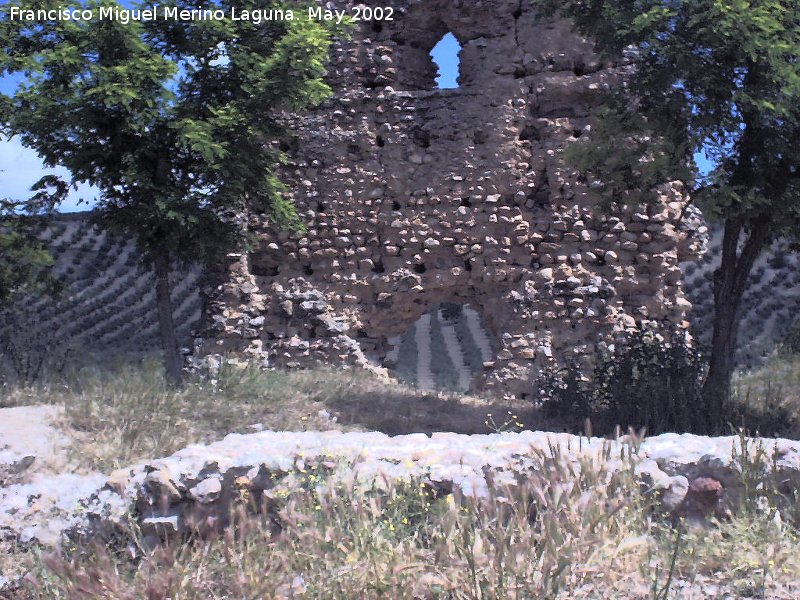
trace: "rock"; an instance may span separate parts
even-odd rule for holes
[[[684,501],[689,490],[689,484],[688,479],[684,476],[679,475],[670,478],[670,482],[667,488],[664,492],[660,500],[662,509],[668,512],[675,513]]]
[[[162,530],[170,534],[179,533],[179,519],[177,515],[173,515],[166,517],[147,517],[142,520],[143,532],[146,535],[151,532],[147,530]]]
[[[546,282],[553,280],[554,272],[553,268],[545,268],[538,271],[538,275],[540,279]]]
[[[690,514],[697,513],[705,515],[715,511],[724,494],[724,486],[718,481],[710,477],[698,477],[690,483],[685,497],[683,511]]]
[[[26,482],[39,473],[60,471],[66,465],[65,456],[71,441],[58,425],[63,418],[63,407],[49,405],[0,408],[0,486]]]
[[[32,455],[27,455],[20,458],[9,466],[8,472],[13,475],[17,475],[25,471],[32,466],[36,459],[36,457]]]
[[[222,485],[219,479],[213,477],[204,480],[189,490],[188,493],[189,497],[201,504],[208,504],[215,501],[219,498],[222,491]]]
[[[181,493],[177,488],[169,473],[156,469],[147,474],[144,480],[144,484],[152,497],[160,502],[164,501],[171,505],[181,499]]]

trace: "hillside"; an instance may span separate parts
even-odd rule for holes
[[[146,354],[157,352],[160,346],[152,275],[138,264],[134,242],[116,237],[90,224],[88,213],[58,215],[43,235],[55,260],[55,272],[65,285],[60,299],[43,299],[18,309],[8,317],[12,327],[53,351],[64,352],[69,348],[93,355]],[[389,341],[397,345],[385,364],[402,380],[426,388],[465,390],[473,376],[481,371],[483,361],[489,360],[496,343],[486,331],[480,314],[468,306],[447,312],[447,304],[434,306],[409,331]],[[740,365],[746,369],[758,365],[784,337],[800,306],[800,270],[797,256],[776,242],[769,253],[758,260],[752,274],[750,287],[745,295],[739,354]],[[720,233],[713,230],[708,252],[698,263],[682,263],[686,292],[693,305],[690,317],[696,337],[703,343],[709,343],[712,314],[712,273],[719,260]],[[201,308],[199,289],[201,268],[193,266],[173,270],[175,318],[180,342],[189,347]]]
[[[760,365],[783,340],[800,310],[800,259],[797,254],[789,251],[782,240],[771,245],[771,249],[757,260],[751,273],[748,288],[744,295],[742,307],[742,319],[739,332],[737,356],[739,367],[748,369]],[[720,229],[712,227],[708,250],[698,263],[685,263],[681,265],[684,276],[684,289],[693,306],[689,317],[692,323],[692,330],[701,343],[710,344],[711,338],[713,311],[713,293],[712,284],[713,272],[719,264],[722,233]]]
[[[160,349],[153,276],[139,264],[134,242],[103,231],[89,222],[88,213],[58,215],[42,234],[55,260],[54,271],[64,287],[59,297],[41,299],[29,305],[20,306],[6,317],[12,328],[24,331],[29,344],[47,346],[52,351],[65,352],[69,349],[92,354],[146,354]],[[172,272],[174,313],[180,342],[187,344],[191,341],[191,329],[200,315],[200,297],[198,291],[200,269],[195,266],[183,269],[177,268]]]

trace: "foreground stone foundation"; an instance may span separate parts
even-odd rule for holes
[[[98,474],[82,476],[70,474],[34,478],[32,482],[0,488],[0,534],[25,543],[58,544],[63,534],[110,531],[131,518],[152,538],[178,534],[194,527],[224,526],[233,502],[245,498],[268,503],[276,489],[311,469],[325,474],[326,480],[367,487],[416,478],[442,494],[458,490],[462,495],[485,497],[490,486],[516,485],[546,472],[548,460],[586,466],[586,460],[609,473],[630,468],[645,490],[654,495],[663,510],[676,516],[720,515],[737,506],[746,487],[759,484],[791,497],[800,482],[800,442],[785,440],[746,440],[746,449],[751,457],[760,451],[762,461],[744,460],[740,437],[713,438],[684,434],[665,434],[637,443],[623,439],[614,441],[534,431],[484,435],[443,433],[390,436],[374,432],[263,432],[252,434],[232,434],[215,444],[190,446],[171,456],[116,471],[108,477]]]
[[[666,331],[675,325],[686,327],[685,314],[691,305],[683,298],[679,261],[693,260],[699,250],[695,227],[683,218],[687,199],[678,183],[665,189],[654,207],[620,205],[605,215],[597,211],[600,199],[580,174],[565,166],[560,154],[567,145],[591,136],[590,116],[603,101],[603,92],[618,84],[626,68],[624,61],[601,61],[565,21],[546,21],[536,15],[532,3],[515,1],[393,0],[395,21],[361,23],[349,40],[337,42],[332,53],[329,77],[335,96],[313,113],[290,120],[294,138],[281,143],[291,160],[281,175],[308,231],[295,235],[273,228],[264,216],[252,215],[251,225],[261,242],[251,254],[231,257],[227,280],[215,293],[199,354],[233,354],[271,366],[302,367],[321,363],[383,368],[394,350],[393,341],[438,302],[468,304],[477,309],[496,345],[472,388],[488,387],[522,397],[529,395],[540,368],[590,354],[596,343],[611,340],[620,329],[643,325]],[[435,68],[427,52],[450,30],[462,45],[459,89],[434,90]]]

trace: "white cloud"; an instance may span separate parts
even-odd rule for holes
[[[69,173],[65,167],[46,168],[43,164],[41,159],[35,151],[22,146],[17,136],[8,140],[0,138],[0,196],[12,199],[24,199],[31,196],[30,187],[43,176],[47,174],[54,174],[69,179]],[[88,210],[93,207],[95,198],[99,195],[99,190],[87,184],[78,185],[78,190],[71,190],[67,199],[60,207],[61,212],[70,212]],[[78,204],[81,198],[90,202]]]

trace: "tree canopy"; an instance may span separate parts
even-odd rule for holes
[[[135,238],[145,260],[154,266],[162,334],[170,373],[179,380],[174,338],[163,338],[171,327],[168,269],[174,259],[211,262],[246,243],[246,232],[239,217],[251,211],[265,211],[278,223],[294,227],[299,223],[293,208],[280,194],[282,188],[275,171],[282,158],[274,143],[284,132],[282,114],[320,102],[330,91],[323,79],[333,25],[309,19],[298,9],[293,20],[250,21],[226,19],[125,21],[99,18],[100,8],[122,8],[112,0],[25,0],[24,9],[92,10],[98,17],[84,20],[29,21],[0,19],[0,73],[23,72],[27,78],[14,93],[0,96],[0,120],[4,135],[19,135],[23,144],[38,151],[47,165],[63,164],[72,174],[73,182],[88,182],[100,189],[97,214],[104,224]],[[257,0],[217,0],[203,4],[204,8],[235,9],[300,8],[301,3]],[[145,1],[138,8],[197,9],[197,4],[185,0]],[[3,10],[24,4],[14,0]]]
[[[638,134],[653,133],[658,137],[647,140],[649,151],[662,160],[654,167],[641,166],[645,184],[661,183],[671,178],[693,179],[690,164],[692,153],[705,151],[717,168],[709,177],[695,178],[697,196],[708,216],[729,217],[735,214],[751,218],[763,213],[776,218],[776,211],[786,211],[783,216],[797,219],[797,185],[800,142],[796,134],[800,120],[800,6],[788,0],[739,0],[724,2],[717,0],[633,0],[614,2],[598,0],[561,2],[539,0],[543,8],[570,16],[580,31],[595,40],[597,50],[607,58],[628,57],[632,66],[622,93],[608,109],[610,114],[625,115],[605,128],[607,132]],[[592,166],[611,182],[617,182],[613,166],[620,163],[618,151],[610,153],[608,164],[596,160]],[[783,218],[774,219],[784,226],[774,234],[792,233],[797,230]],[[614,143],[597,135],[594,142]],[[630,183],[641,184],[642,180],[630,179]]]
[[[719,413],[728,394],[734,360],[740,303],[753,262],[770,241],[780,236],[797,237],[800,232],[800,4],[791,0],[534,0],[547,13],[557,12],[572,19],[580,32],[596,41],[597,52],[612,60],[629,59],[625,82],[581,150],[576,151],[578,164],[601,181],[607,196],[613,200],[622,190],[641,189],[645,194],[670,179],[684,179],[706,216],[724,223],[721,264],[714,277],[715,313],[710,369],[703,392],[711,411]],[[716,168],[707,176],[699,176],[692,164],[692,154],[706,151]]]

